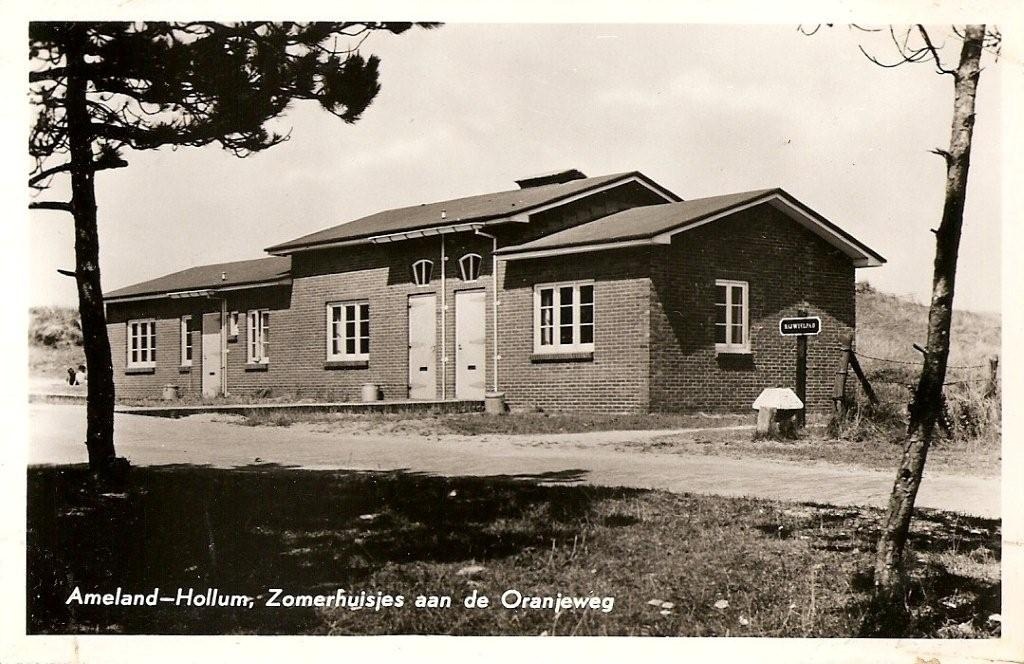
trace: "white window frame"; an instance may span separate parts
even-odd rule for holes
[[[233,311],[229,313],[228,332],[228,336],[237,338],[239,334],[239,311]]]
[[[480,254],[474,253],[470,253],[463,256],[459,259],[459,263],[460,275],[463,281],[468,282],[474,282],[478,280],[481,273],[482,263],[482,258]],[[467,261],[476,258],[476,275],[471,278],[467,278]]]
[[[180,366],[185,367],[189,367],[193,366],[194,349],[192,345],[192,337],[189,328],[192,319],[192,315],[184,315],[180,317]]]
[[[413,281],[416,286],[425,286],[429,285],[432,279],[433,261],[426,259],[422,259],[415,261],[412,265],[412,273]],[[420,266],[427,266],[429,273],[424,273],[425,280],[421,279],[419,271]]]
[[[369,300],[349,300],[330,302],[326,303],[326,355],[328,361],[368,361],[370,340],[372,335],[368,332],[366,336],[367,352],[360,352],[360,343],[363,337],[360,333],[360,325],[364,319],[369,325]],[[346,329],[348,321],[347,309],[350,305],[356,307],[356,317],[354,321],[356,328],[355,342],[356,353],[347,353],[347,340]],[[341,313],[339,320],[338,353],[333,353],[333,343],[335,339],[333,327],[334,323],[333,309],[340,309]],[[360,309],[364,306],[366,307],[366,319],[362,318]]]
[[[593,298],[591,304],[594,313],[592,325],[593,329],[592,339],[596,339],[597,322],[596,317],[596,288],[593,280],[580,280],[576,281],[545,283],[534,285],[534,354],[593,352],[595,345],[594,340],[585,343],[581,343],[580,288],[588,286],[593,287]],[[573,342],[567,344],[561,342],[561,288],[573,288],[572,326],[573,332]],[[553,289],[552,302],[553,311],[552,316],[552,344],[542,345],[541,312],[541,292],[548,289]]]
[[[126,324],[126,367],[131,368],[156,368],[156,319],[151,318],[129,320]],[[141,329],[141,326],[148,326],[148,330],[136,335],[136,329]],[[142,348],[141,340],[144,335],[147,340],[145,349]],[[136,339],[135,347],[136,355],[134,361],[132,355],[133,343]]]
[[[246,343],[248,364],[269,364],[269,344],[266,333],[269,328],[269,309],[255,309],[247,311],[247,332]]]
[[[744,281],[721,279],[715,279],[715,285],[714,306],[716,307],[715,328],[715,347],[716,353],[750,353],[749,306],[749,283]],[[719,304],[717,298],[718,287],[726,287],[726,300],[725,304],[726,312],[725,326],[726,334],[726,343],[717,342],[717,308]],[[732,301],[734,287],[741,287],[742,309],[742,325],[741,329],[742,339],[738,342],[732,338],[732,332],[735,321],[733,321],[733,307],[736,303]]]

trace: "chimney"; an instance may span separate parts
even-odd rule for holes
[[[559,184],[586,178],[585,174],[578,170],[579,169],[567,169],[531,176],[516,180],[515,181],[518,186],[523,189],[551,184]]]

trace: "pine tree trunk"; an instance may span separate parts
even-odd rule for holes
[[[99,264],[99,248],[90,121],[87,106],[87,81],[83,71],[85,52],[85,30],[79,25],[71,24],[67,29],[66,55],[67,73],[66,107],[68,140],[72,167],[71,174],[72,190],[71,205],[75,228],[76,279],[88,377],[86,443],[90,468],[95,471],[103,471],[110,468],[116,456],[113,439],[115,398],[111,350],[107,332]]]
[[[874,573],[876,599],[891,604],[896,598],[901,579],[901,564],[914,507],[935,425],[942,412],[942,392],[946,374],[957,261],[962,228],[975,108],[975,101],[985,29],[983,25],[967,26],[958,68],[954,74],[955,90],[951,139],[948,153],[944,208],[941,222],[936,232],[936,247],[933,278],[933,289],[928,321],[927,351],[919,382],[910,411],[910,422],[903,455],[888,505],[888,511],[878,545]]]

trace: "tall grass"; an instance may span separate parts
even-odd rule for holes
[[[866,376],[877,394],[880,403],[872,403],[866,396],[851,372],[848,384],[849,407],[844,419],[832,422],[832,433],[843,439],[862,440],[878,437],[899,440],[905,433],[909,417],[908,407],[919,379],[923,357],[913,344],[924,346],[926,341],[928,308],[903,297],[879,292],[865,282],[857,283],[857,335],[855,349]],[[1001,322],[998,314],[954,311],[950,342],[950,351],[945,392],[946,406],[942,429],[947,440],[962,443],[998,443],[1001,432],[1001,390],[997,379],[994,393],[989,390],[989,359],[1000,355]]]

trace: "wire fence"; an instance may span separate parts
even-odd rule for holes
[[[850,348],[849,352],[858,358],[900,366],[915,367],[924,367],[924,361],[912,361],[868,355]],[[900,386],[909,391],[912,395],[917,386],[917,377],[901,380],[887,378],[882,375],[875,375],[870,378],[870,382],[875,384]],[[964,378],[947,381],[943,383],[943,387],[970,385],[984,383],[992,383],[994,377],[990,374],[974,378]],[[990,371],[994,369],[993,365],[988,363],[972,365],[947,365],[947,371],[974,371],[986,369]],[[910,395],[907,399],[893,400],[886,400],[878,399],[879,404],[905,404]],[[845,346],[839,345],[845,350]]]

